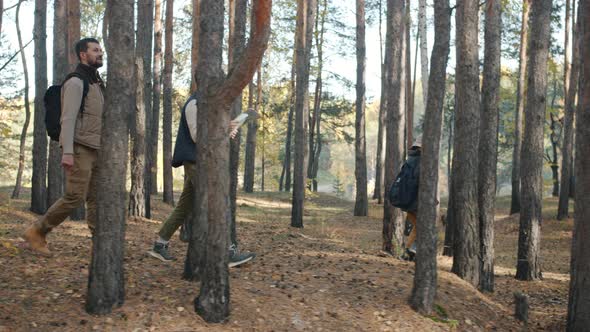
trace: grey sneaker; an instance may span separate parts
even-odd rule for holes
[[[233,244],[232,244],[229,249],[229,267],[235,267],[245,263],[251,260],[255,257],[255,253],[245,252],[240,252],[238,249],[237,245]]]
[[[148,251],[148,254],[162,261],[167,262],[172,261],[175,259],[168,253],[168,249],[169,245],[167,244],[162,243],[158,242],[155,242],[154,245],[153,249]]]

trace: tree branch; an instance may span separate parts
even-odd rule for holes
[[[256,0],[253,5],[253,13],[252,17],[255,18],[253,29],[253,35],[240,57],[236,63],[235,67],[231,69],[226,78],[217,92],[216,99],[222,102],[232,103],[239,95],[251,79],[261,62],[264,51],[260,53],[260,49],[265,50],[267,46],[270,34],[270,25],[272,0]]]
[[[27,44],[23,46],[23,48],[18,50],[5,64],[0,67],[0,72],[16,57],[19,55],[22,50],[23,49],[27,47],[33,40],[32,38]]]

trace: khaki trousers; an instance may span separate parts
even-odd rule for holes
[[[70,172],[66,172],[66,182],[64,195],[50,207],[46,213],[37,222],[42,231],[46,233],[63,222],[72,212],[76,208],[85,201],[86,203],[86,218],[89,229],[93,232],[96,221],[96,184],[97,164],[98,150],[93,149],[76,143],[74,145],[74,164]]]

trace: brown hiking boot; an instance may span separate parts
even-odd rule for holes
[[[23,235],[23,237],[28,244],[31,249],[46,256],[50,256],[51,253],[47,246],[46,237],[46,233],[43,232],[39,226],[35,224],[31,226],[27,229]]]

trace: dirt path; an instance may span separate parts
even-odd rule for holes
[[[565,319],[568,279],[564,272],[552,266],[554,273],[546,273],[545,281],[532,283],[517,282],[510,275],[508,252],[502,249],[514,240],[507,228],[513,222],[498,223],[497,234],[504,246],[497,249],[498,261],[506,266],[499,266],[494,295],[483,295],[449,272],[451,259],[439,257],[438,319],[417,315],[407,304],[413,281],[414,265],[380,254],[381,225],[379,205],[372,207],[368,218],[351,218],[352,204],[333,197],[321,195],[306,203],[305,229],[289,228],[290,207],[288,194],[265,193],[241,196],[238,203],[238,236],[241,249],[257,252],[257,258],[249,264],[231,270],[231,293],[232,315],[226,324],[206,324],[193,311],[193,301],[198,292],[198,285],[180,279],[186,246],[174,237],[171,246],[177,262],[163,263],[144,254],[151,247],[160,223],[172,209],[156,201],[155,220],[129,221],[127,229],[126,266],[126,304],[109,315],[98,317],[85,314],[84,307],[90,252],[90,235],[83,223],[67,221],[49,236],[50,247],[55,254],[50,258],[40,257],[20,248],[19,236],[25,226],[37,217],[26,211],[26,200],[13,201],[10,206],[0,208],[0,331],[320,331],[482,331],[486,330],[519,331],[525,326],[513,319],[512,292],[518,290],[527,292],[531,297],[531,330],[561,330]],[[445,315],[450,319],[443,322],[440,318]]]

